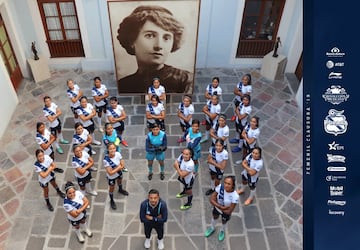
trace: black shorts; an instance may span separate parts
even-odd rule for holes
[[[120,121],[119,123],[121,124],[117,127],[114,127],[114,128],[118,134],[122,134],[123,130],[124,132],[125,126],[124,121]]]
[[[105,100],[104,99],[105,103],[105,104],[101,106],[98,106],[94,105],[97,113],[102,113],[100,112],[106,113],[107,101]]]
[[[91,118],[91,120],[93,123],[90,125],[86,127],[83,128],[87,129],[90,134],[94,133],[95,129],[95,126],[93,120]]]
[[[243,126],[241,122],[237,123],[238,122],[235,122],[235,126],[236,130],[238,133],[242,133],[242,132],[245,127],[246,126]]]
[[[181,127],[183,130],[184,131],[189,128],[192,126],[188,123],[184,122],[185,123],[179,122]]]
[[[184,179],[179,176],[178,177],[178,181],[179,181],[184,185],[184,189],[187,190],[191,190],[193,186],[194,181],[194,177],[192,177],[191,181],[187,184]]]
[[[217,216],[221,215],[222,221],[224,224],[228,221],[230,220],[231,215],[223,213],[221,214],[214,206],[213,211],[213,216]]]
[[[238,107],[240,103],[240,101],[236,99],[235,98],[234,103],[235,107]]]
[[[92,178],[90,170],[89,173],[86,177],[82,178],[77,178],[78,183],[80,187],[84,187],[86,183],[90,182],[91,178]]]
[[[73,221],[69,219],[69,223],[70,222],[72,226],[77,227],[75,226],[79,226],[80,223],[86,219],[86,210],[84,210],[83,213],[84,214],[83,218],[77,221]]]
[[[216,171],[214,171],[210,169],[209,172],[211,176],[215,176],[217,180],[221,180],[223,176],[223,174],[220,170],[215,172]]]
[[[256,188],[256,184],[258,181],[258,177],[255,182],[251,182],[251,178],[250,174],[247,174],[245,177],[242,173],[242,180],[245,182],[247,182],[248,186],[252,189]]]
[[[41,184],[43,183],[39,182],[41,188],[42,187],[43,188],[48,187],[49,182],[55,181],[55,175],[52,171],[51,174],[52,178],[49,180],[50,181],[45,184]]]
[[[108,185],[110,186],[114,186],[116,182],[117,179],[121,179],[123,178],[122,171],[120,171],[118,172],[119,176],[113,179],[111,179],[107,177],[108,181]]]
[[[80,107],[81,106],[74,108],[75,107],[70,107],[74,115],[78,115],[77,112],[77,111]]]
[[[61,132],[62,124],[59,118],[57,118],[58,122],[59,122],[57,126],[53,128],[51,126],[50,129],[51,134],[54,134],[52,135],[57,136],[57,134],[60,130]]]

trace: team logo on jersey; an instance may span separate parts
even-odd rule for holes
[[[346,157],[341,155],[339,155],[327,154],[327,157],[328,163],[335,162],[340,162],[345,163],[345,161]]]
[[[324,128],[326,132],[330,134],[334,134],[336,136],[339,134],[343,134],[347,131],[348,123],[345,116],[343,115],[344,111],[345,110],[339,111],[338,111],[334,109],[330,109],[328,112],[328,114],[325,118],[324,123]]]
[[[344,150],[345,146],[344,148],[344,145],[340,145],[340,144],[335,142],[334,140],[332,143],[328,144],[329,148],[329,150],[339,151],[340,150]]]
[[[341,52],[339,48],[335,47],[334,47],[329,51],[331,52],[326,52],[326,56],[331,57],[342,57],[346,54],[343,52]]]
[[[334,62],[331,60],[329,60],[326,62],[326,66],[329,70],[330,69],[334,67],[342,67],[344,66],[344,62]]]
[[[342,79],[342,73],[340,72],[330,72],[328,76],[328,79]]]
[[[329,175],[325,177],[326,181],[331,182],[336,182],[342,180],[346,180],[346,176],[334,175]]]
[[[339,166],[341,167],[335,166],[329,166],[328,168],[327,166],[327,171],[330,172],[345,172],[347,168],[344,166]]]
[[[333,205],[342,206],[346,205],[346,201],[338,200],[328,200],[327,203],[329,205]]]
[[[325,100],[325,101],[329,102],[333,104],[339,104],[345,101],[349,98],[349,94],[347,94],[346,90],[339,85],[332,85],[331,87],[326,90],[325,94],[322,95],[322,96]]]
[[[344,194],[344,186],[330,186],[329,188],[329,192],[330,196],[343,196]]]

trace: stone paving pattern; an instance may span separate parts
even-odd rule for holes
[[[147,166],[145,158],[145,106],[143,96],[122,96],[118,98],[128,114],[124,136],[129,144],[129,148],[121,147],[129,172],[124,174],[124,184],[130,195],[125,197],[118,194],[114,195],[118,207],[115,211],[110,208],[105,171],[102,167],[103,146],[93,146],[98,153],[93,157],[96,165],[100,170],[93,174],[95,180],[93,184],[100,195],[96,197],[89,196],[91,207],[88,211],[88,221],[94,234],[92,238],[87,238],[84,244],[79,243],[68,221],[60,199],[54,189],[50,186],[50,200],[55,207],[55,212],[49,212],[46,207],[33,165],[37,146],[35,142],[36,121],[45,121],[42,113],[43,97],[48,94],[63,111],[62,117],[64,138],[70,140],[73,133],[73,120],[66,94],[66,80],[71,78],[75,80],[87,96],[91,96],[92,78],[99,75],[110,91],[110,96],[117,95],[115,76],[109,72],[84,72],[77,70],[62,70],[52,71],[50,79],[37,84],[32,80],[24,79],[17,93],[20,101],[9,125],[0,142],[0,249],[138,249],[143,249],[144,238],[142,225],[139,220],[138,213],[140,202],[145,199],[150,188],[160,189],[161,197],[167,201],[169,209],[169,218],[165,228],[165,249],[198,249],[277,250],[302,250],[302,189],[302,115],[286,80],[268,81],[261,76],[258,69],[232,69],[216,68],[212,69],[196,69],[196,84],[193,100],[196,112],[194,117],[203,120],[201,109],[205,102],[204,93],[213,76],[218,76],[224,93],[221,101],[222,109],[230,118],[234,112],[231,103],[233,99],[233,88],[244,73],[251,73],[253,78],[252,115],[260,116],[260,145],[263,149],[264,168],[261,172],[254,203],[246,207],[242,205],[249,193],[249,189],[241,198],[241,203],[236,208],[228,224],[225,241],[219,243],[216,233],[207,239],[203,235],[206,228],[210,224],[212,208],[205,193],[209,186],[208,166],[205,162],[210,142],[202,145],[202,158],[198,177],[195,181],[193,207],[187,211],[180,211],[179,207],[184,201],[175,198],[181,187],[172,165],[184,145],[175,143],[181,133],[176,112],[181,96],[172,96],[166,105],[167,116],[166,121],[169,148],[166,152],[166,177],[164,181],[160,181],[158,163],[154,164],[154,176],[152,181],[147,181]],[[56,164],[66,170],[64,174],[56,174],[57,183],[63,188],[66,180],[74,180],[72,169],[65,169],[70,165],[72,156],[69,145],[63,145],[65,155],[55,154]],[[240,159],[240,153],[233,153],[229,150],[230,159],[226,169],[226,174],[235,174],[239,183],[241,167],[234,162]],[[231,138],[235,135],[234,123],[228,120]],[[155,232],[153,230],[152,249],[157,249]],[[100,140],[101,134],[96,130],[96,138]],[[205,133],[205,127],[201,125],[201,131]]]

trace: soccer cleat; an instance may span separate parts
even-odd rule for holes
[[[215,232],[215,229],[211,227],[210,227],[205,231],[205,235],[204,233],[205,237],[209,237],[211,235]]]
[[[238,160],[234,163],[237,164],[238,164],[238,165],[242,163],[242,160]]]
[[[181,143],[186,141],[183,137],[179,137],[177,140],[177,143]]]
[[[58,192],[57,190],[57,193],[60,197],[64,199],[66,196],[64,192],[63,194],[63,192],[59,190]]]
[[[125,146],[126,147],[128,147],[128,145],[127,141],[123,139],[121,142],[121,144]]]
[[[79,242],[82,243],[86,242],[85,241],[84,237],[83,236],[80,231],[81,230],[77,230],[75,231]]]
[[[150,239],[146,239],[144,243],[144,247],[147,249],[149,249],[151,246],[151,240]]]
[[[56,150],[59,154],[64,154],[63,149],[61,147],[57,147]]]
[[[207,195],[207,196],[212,194],[215,190],[214,189],[210,189],[206,191],[205,195]]]
[[[235,121],[236,120],[236,116],[235,115],[231,117],[231,121]]]
[[[94,171],[94,172],[98,170],[96,167],[92,167],[88,170],[93,171]]]
[[[233,138],[228,141],[231,143],[239,143],[240,140],[235,138]]]
[[[206,120],[203,120],[201,123],[201,125],[206,125]]]
[[[149,173],[148,176],[148,180],[152,180],[153,173]]]
[[[200,143],[204,143],[208,141],[208,138],[205,137],[201,139]]]
[[[69,141],[64,139],[60,139],[60,143],[63,144],[69,144]]]
[[[219,241],[223,241],[225,237],[225,232],[222,230],[221,229],[218,235],[218,239]]]
[[[160,179],[163,180],[165,179],[165,176],[163,172],[161,172],[160,175]]]
[[[96,155],[96,151],[93,150],[91,151],[92,155]]]
[[[234,153],[235,153],[239,152],[243,149],[237,146],[233,148],[232,151]]]
[[[242,189],[238,189],[237,191],[238,195],[241,195],[245,193],[246,192]]]
[[[98,128],[99,132],[104,133],[104,131],[102,127],[100,127]]]
[[[92,237],[93,235],[89,228],[85,228],[84,230],[85,234],[89,237]]]
[[[47,207],[49,211],[53,212],[54,210],[54,209],[51,203],[49,203],[51,202],[47,203]]]
[[[122,172],[128,172],[128,170],[125,166],[122,170]]]
[[[118,209],[117,208],[115,201],[112,199],[110,201],[110,207],[114,210]]]
[[[118,190],[119,193],[125,195],[123,196],[128,196],[129,194],[127,191],[121,188],[121,189]]]
[[[92,143],[94,145],[101,145],[101,142],[97,141],[98,140],[93,140]]]
[[[62,173],[65,171],[63,169],[59,168],[55,168],[54,171],[58,173]]]
[[[181,198],[187,196],[187,195],[188,194],[181,192],[177,194],[176,197],[177,198]]]
[[[99,194],[97,192],[93,190],[88,190],[90,191],[87,190],[86,192],[91,195],[96,196]]]
[[[191,208],[193,206],[190,204],[185,204],[181,206],[180,205],[180,210],[187,210]]]

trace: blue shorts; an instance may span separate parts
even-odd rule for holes
[[[159,161],[164,161],[165,157],[165,152],[146,152],[146,158],[147,160],[151,160],[151,161],[155,159]]]
[[[201,157],[201,151],[198,151],[194,152],[192,159],[195,161],[196,160],[200,159]]]

